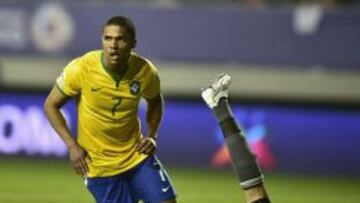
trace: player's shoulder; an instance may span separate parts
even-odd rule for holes
[[[95,66],[95,65],[100,63],[100,59],[101,51],[99,50],[94,50],[84,53],[84,54],[73,59],[68,65],[69,66],[73,69],[76,69],[78,73],[79,72],[87,71],[90,68]]]
[[[88,52],[87,52],[81,56],[79,58],[79,63],[86,65],[91,65],[98,64],[100,61],[101,54],[101,50],[93,50]]]
[[[131,64],[138,69],[139,72],[154,71],[156,72],[157,70],[156,66],[148,59],[146,57],[142,56],[139,54],[135,52],[132,52],[131,55]]]

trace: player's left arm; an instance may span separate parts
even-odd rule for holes
[[[161,93],[160,93],[155,96],[155,97],[148,99],[146,99],[147,103],[146,124],[147,122],[147,136],[141,139],[138,144],[137,149],[140,153],[148,154],[150,155],[155,154],[156,150],[156,143],[158,134],[157,134],[160,123],[162,118],[163,112],[163,108],[164,104],[163,97]]]

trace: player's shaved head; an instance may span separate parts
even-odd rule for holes
[[[103,27],[102,31],[104,31],[104,29],[106,26],[115,25],[123,27],[127,27],[126,28],[132,40],[136,41],[136,29],[134,24],[132,20],[129,18],[125,16],[114,16],[107,20],[104,26]]]

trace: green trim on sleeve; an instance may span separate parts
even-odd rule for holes
[[[66,94],[61,88],[58,84],[59,83],[55,83],[55,85],[60,92],[66,97],[71,97],[71,96]]]

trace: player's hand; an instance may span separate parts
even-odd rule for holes
[[[87,152],[82,148],[78,145],[77,144],[70,147],[69,146],[69,151],[70,159],[71,163],[77,174],[84,176],[86,176],[89,170],[88,167],[86,160],[88,157]]]
[[[148,155],[152,155],[156,153],[157,146],[156,148],[156,142],[154,138],[146,137],[144,137],[140,139],[137,144],[136,149],[138,152],[143,153]]]

